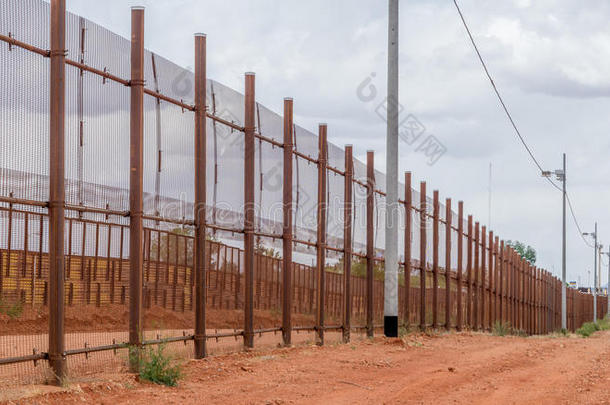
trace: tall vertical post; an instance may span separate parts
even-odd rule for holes
[[[412,264],[411,260],[412,254],[411,248],[412,240],[411,231],[412,233],[412,192],[411,183],[412,181],[410,172],[405,172],[405,216],[404,257],[405,263],[404,267],[405,289],[405,300],[404,323],[407,328],[410,323],[410,315],[411,307],[410,303],[411,289],[411,278]]]
[[[344,190],[344,270],[344,311],[343,334],[343,339],[344,343],[348,343],[350,339],[352,304],[351,272],[352,260],[352,225],[353,205],[352,201],[353,187],[353,166],[352,145],[346,145],[345,150],[345,167]]]
[[[398,86],[399,46],[398,42],[399,20],[399,0],[389,0],[388,53],[388,85],[386,158],[386,203],[385,246],[384,311],[384,334],[388,337],[398,337],[398,220],[399,216],[398,195],[398,147],[399,95]]]
[[[283,159],[283,230],[282,293],[282,330],[283,344],[287,346],[291,345],[291,341],[292,325],[291,321],[293,296],[292,275],[292,261],[293,220],[292,216],[293,210],[293,98],[284,98],[284,123],[283,134],[284,138]]]
[[[317,345],[324,345],[325,297],[326,290],[325,281],[326,238],[327,195],[327,124],[319,124],[319,146],[318,169],[318,196],[317,219],[317,275],[318,279],[317,298],[317,314],[316,318],[317,336]]]
[[[373,337],[374,333],[374,299],[373,295],[374,285],[374,252],[375,248],[374,243],[375,196],[374,151],[367,151],[367,190],[366,213],[366,329],[368,337]]]
[[[426,314],[426,266],[427,268],[426,259],[426,231],[427,211],[426,188],[426,183],[421,181],[420,186],[420,326],[421,330],[425,330],[427,325]]]
[[[438,190],[434,190],[433,193],[433,255],[432,259],[433,281],[433,314],[432,328],[438,328],[438,311],[439,305],[438,299],[439,279],[439,265],[438,261],[439,247],[439,194]]]
[[[66,11],[65,0],[51,0],[50,42],[51,46],[50,57],[50,127],[49,209],[49,356],[49,364],[55,376],[55,383],[61,384],[66,375],[66,360],[63,354],[65,346],[64,329],[64,229],[65,215],[64,211],[65,193],[65,59],[66,52],[65,39],[65,21]]]
[[[245,289],[245,297],[244,314],[245,318],[244,327],[244,345],[247,349],[253,348],[254,344],[253,308],[254,304],[254,244],[255,210],[254,180],[255,164],[255,138],[254,134],[255,128],[255,74],[248,71],[245,75],[245,88],[244,147],[244,254]]]
[[[133,349],[131,357],[131,371],[137,371],[139,367],[140,348],[142,341],[143,320],[142,309],[142,299],[143,227],[142,223],[143,207],[143,107],[144,73],[144,7],[132,7],[131,20],[132,27],[131,50],[131,78],[130,155],[130,237],[129,242],[130,254],[129,305],[130,303],[129,344]]]
[[[480,313],[479,300],[480,291],[479,284],[479,266],[480,250],[479,252],[480,244],[480,231],[479,222],[475,222],[474,250],[474,298],[473,313],[474,311],[473,328],[474,330],[478,330],[479,324],[479,311]]]
[[[206,280],[206,201],[206,187],[207,183],[206,172],[206,54],[206,35],[197,33],[195,37],[195,147],[195,202],[194,206],[195,234],[195,251],[194,255],[195,283],[195,335],[194,340],[195,358],[199,359],[206,356],[206,314],[205,307],[207,291]]]
[[[593,322],[597,322],[597,286],[598,282],[597,277],[598,272],[597,267],[598,267],[597,262],[598,251],[597,234],[597,222],[595,222],[594,239],[594,266],[593,271],[594,275],[593,296]]]
[[[467,316],[467,323],[470,328],[474,327],[473,326],[473,319],[472,314],[473,298],[472,294],[473,284],[473,274],[472,276],[473,265],[472,261],[473,257],[473,219],[472,215],[468,215],[468,229],[467,266],[467,300],[466,304]]]
[[[484,330],[486,326],[486,294],[487,296],[486,287],[486,255],[487,251],[486,234],[486,226],[482,226],[481,233],[481,262],[480,271],[481,275],[480,296],[481,316],[480,320],[482,329]]]
[[[608,266],[608,275],[607,294],[607,315],[610,316],[610,244],[608,247],[608,253],[607,253],[609,261]]]
[[[495,302],[493,297],[494,283],[494,269],[493,265],[494,261],[494,254],[495,250],[494,241],[493,231],[489,231],[488,236],[488,265],[487,269],[488,275],[488,283],[489,287],[488,298],[488,314],[487,318],[489,330],[493,327],[494,308],[494,304]]]
[[[566,252],[566,180],[566,155],[564,152],[563,157],[563,171],[562,180],[563,178],[562,186],[563,190],[562,191],[562,278],[561,301],[562,314],[561,323],[563,330],[567,330],[567,300],[566,291],[567,287]]]
[[[451,199],[447,197],[446,201],[445,224],[446,228],[445,233],[445,328],[449,331],[451,322],[451,250],[452,218],[451,203]]]
[[[462,331],[463,321],[463,284],[462,280],[463,266],[462,264],[463,260],[463,239],[464,235],[463,224],[463,201],[458,201],[458,216],[457,233],[458,237],[457,242],[457,311],[456,330]]]
[[[505,322],[504,305],[504,301],[506,298],[506,294],[504,289],[505,281],[505,256],[504,239],[500,243],[499,255],[498,260],[499,269],[498,278],[498,285],[499,291],[498,295],[499,303],[498,314],[498,318],[501,322]]]

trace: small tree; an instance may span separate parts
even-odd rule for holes
[[[523,258],[533,265],[536,261],[536,253],[535,249],[528,245],[527,246],[523,243],[519,241],[512,241],[507,241],[507,245],[511,247]]]

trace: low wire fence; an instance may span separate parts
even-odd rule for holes
[[[164,343],[180,355],[201,358],[211,353],[278,343],[289,344],[301,341],[350,340],[352,331],[373,336],[383,319],[384,272],[385,176],[374,170],[374,153],[368,152],[364,163],[354,158],[352,147],[339,148],[327,141],[328,126],[321,123],[316,136],[293,123],[294,100],[285,98],[283,117],[255,102],[255,75],[246,73],[243,95],[205,77],[206,36],[195,35],[195,72],[187,71],[144,49],[144,9],[132,8],[132,40],[126,40],[87,20],[65,12],[64,0],[0,0],[0,325],[0,380],[25,382],[62,378],[130,364],[126,349]],[[414,190],[410,172],[404,176],[404,197],[400,199],[399,244],[402,248],[399,266],[399,316],[401,327],[490,330],[497,321],[529,334],[545,334],[561,326],[561,281],[520,257],[510,246],[464,211],[463,202],[441,201],[437,190],[428,197],[425,181]],[[593,318],[593,296],[568,289],[568,326],[571,331]],[[606,314],[607,297],[597,297],[597,318]]]

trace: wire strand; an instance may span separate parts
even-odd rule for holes
[[[533,162],[542,173],[544,170],[534,155],[518,128],[492,77],[486,64],[478,48],[463,14],[456,0],[452,0],[455,6],[472,45],[497,97],[513,129]],[[582,230],[577,220],[569,195],[566,190],[566,197],[571,215],[581,238],[588,247],[593,247],[584,237]],[[554,182],[551,178],[545,177],[546,180],[555,188],[560,191],[563,191],[561,187]]]

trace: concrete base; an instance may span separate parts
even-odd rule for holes
[[[384,335],[387,337],[398,337],[398,316],[384,316]]]

